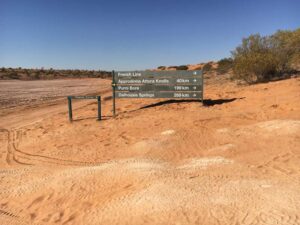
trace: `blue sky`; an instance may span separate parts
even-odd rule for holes
[[[242,38],[254,33],[270,34],[280,29],[295,29],[300,27],[300,0],[188,0],[84,0],[0,0],[0,67],[7,67],[46,68],[124,70],[152,68],[163,65],[179,65],[196,63],[219,59],[230,56],[230,52],[240,43]]]

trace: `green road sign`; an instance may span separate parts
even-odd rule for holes
[[[175,76],[179,77],[183,77],[202,76],[202,71],[122,71],[117,71],[119,72],[115,72],[115,77],[116,79],[120,79],[141,78],[165,78],[175,77]]]
[[[201,92],[117,92],[116,95],[117,98],[177,98],[184,99],[197,98],[201,98]]]
[[[136,91],[144,92],[149,91],[201,91],[202,89],[202,85],[197,85],[199,84],[193,85],[151,85],[145,84],[147,85],[117,85],[116,87],[116,91],[118,92],[131,91],[129,92]]]
[[[133,79],[135,78],[127,79],[116,79],[115,82],[117,84],[155,84],[159,85],[159,84],[163,85],[168,85],[187,84],[202,84],[202,78],[196,77],[184,78],[186,77],[174,77],[172,78],[145,78]]]
[[[202,71],[124,71],[114,72],[113,70],[113,80],[112,84],[113,90],[113,112],[115,116],[116,102],[116,98],[163,98],[186,99],[200,99],[203,103],[203,75]]]

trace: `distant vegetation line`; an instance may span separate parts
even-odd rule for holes
[[[98,70],[68,70],[46,69],[27,69],[19,67],[20,68],[6,68],[2,67],[1,69],[0,67],[0,80],[9,79],[30,80],[49,80],[53,79],[74,78],[111,78],[112,76],[111,72],[104,71]]]

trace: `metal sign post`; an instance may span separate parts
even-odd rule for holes
[[[101,96],[97,96],[97,101],[98,105],[97,103],[98,107],[98,115],[97,120],[100,121],[101,119]]]
[[[201,97],[202,105],[204,105],[204,75],[202,71],[202,75],[201,78],[202,76],[201,83]]]
[[[71,96],[66,97],[68,98],[68,108],[69,116],[69,120],[71,123],[73,119],[72,110],[72,100]]]
[[[192,99],[199,99],[203,102],[203,73],[201,69],[197,71],[124,71],[112,72],[113,76],[112,86],[113,88],[113,115],[116,116],[116,98],[159,98]]]
[[[113,117],[117,116],[116,115],[116,104],[115,100],[116,96],[116,88],[115,77],[115,73],[116,72],[112,71],[112,80],[113,96]]]

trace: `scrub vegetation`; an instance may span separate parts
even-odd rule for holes
[[[45,69],[44,68],[38,69],[25,69],[20,67],[18,68],[4,68],[4,67],[0,69],[0,79],[9,79],[30,80],[47,80],[51,79],[70,78],[110,78],[111,76],[111,72],[104,71],[98,70],[99,71],[93,70],[67,70]]]
[[[275,79],[288,77],[299,69],[300,59],[300,29],[293,31],[279,31],[272,35],[268,36],[263,36],[256,34],[243,39],[241,44],[232,52],[233,66],[233,78],[243,80],[249,83],[256,83],[268,81]]]

